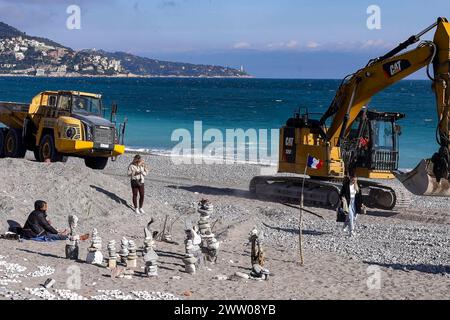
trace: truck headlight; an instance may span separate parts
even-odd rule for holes
[[[80,139],[80,128],[77,126],[66,126],[64,129],[64,138],[69,139],[76,140]]]
[[[67,138],[72,139],[76,134],[76,129],[72,127],[70,127],[66,129],[66,136]]]

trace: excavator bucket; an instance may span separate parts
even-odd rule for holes
[[[402,183],[407,190],[416,195],[423,196],[450,197],[450,184],[448,180],[442,179],[438,182],[433,173],[431,160],[422,160],[419,164],[415,169],[411,171],[406,173],[397,171],[394,174],[398,180]]]

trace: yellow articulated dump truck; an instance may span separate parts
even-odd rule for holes
[[[0,121],[5,127],[0,128],[0,157],[23,158],[28,150],[33,151],[37,161],[65,162],[69,156],[83,158],[87,167],[98,170],[103,170],[107,164],[109,158],[114,158],[124,153],[125,149],[123,143],[125,128],[125,123],[117,125],[113,120],[117,111],[117,106],[113,104],[110,121],[104,118],[101,95],[74,91],[45,91],[35,96],[29,104],[10,102],[0,102]]]

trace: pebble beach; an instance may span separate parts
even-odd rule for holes
[[[71,159],[66,163],[35,163],[29,154],[26,159],[0,159],[2,187],[0,191],[1,234],[8,232],[8,221],[23,224],[38,198],[49,203],[49,219],[56,228],[66,230],[68,215],[78,215],[78,229],[83,233],[91,233],[95,227],[103,241],[103,255],[107,256],[106,244],[112,239],[119,243],[123,237],[135,241],[137,248],[137,266],[132,277],[112,277],[105,264],[95,265],[84,263],[91,241],[80,242],[80,261],[65,260],[65,242],[40,243],[27,241],[0,240],[0,299],[91,300],[239,300],[247,299],[268,300],[351,299],[448,299],[450,295],[450,228],[449,199],[416,197],[411,195],[410,206],[397,211],[368,210],[367,214],[358,216],[356,234],[352,239],[342,231],[342,224],[335,223],[336,215],[334,211],[321,208],[306,208],[316,214],[304,214],[303,237],[304,266],[299,265],[299,208],[256,199],[247,191],[251,178],[261,173],[261,167],[247,164],[215,165],[173,164],[170,157],[151,155],[142,156],[152,170],[146,181],[145,214],[136,214],[131,207],[131,193],[126,170],[133,156],[127,154],[108,164],[104,171],[94,171],[85,167],[81,159]],[[200,216],[193,207],[205,197],[215,206],[211,217],[220,247],[216,264],[207,264],[193,275],[184,272],[184,228],[187,220],[196,222]],[[165,221],[172,226],[171,233],[174,243],[156,241],[154,247],[158,257],[158,277],[145,277],[143,260],[144,228],[152,217],[154,230],[162,230]],[[255,227],[263,233],[263,243],[267,260],[265,266],[272,273],[265,282],[237,276],[251,271],[249,233]],[[56,282],[48,289],[42,286],[49,277]],[[397,181],[388,181],[396,189],[403,188]]]

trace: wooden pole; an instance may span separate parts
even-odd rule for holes
[[[300,265],[302,266],[304,265],[303,248],[303,243],[302,238],[303,238],[302,234],[303,224],[303,218],[304,198],[304,188],[308,166],[308,164],[309,154],[308,154],[306,159],[307,159],[305,166],[304,175],[302,185],[301,197],[300,202],[300,209],[299,230],[299,247],[300,261]]]

